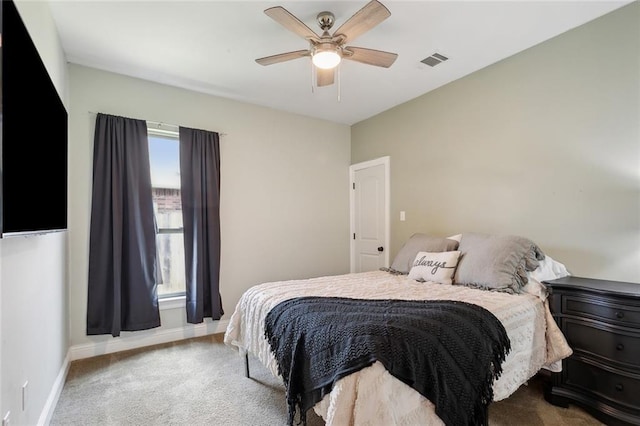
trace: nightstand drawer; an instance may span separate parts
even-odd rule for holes
[[[605,325],[590,324],[582,321],[565,318],[563,320],[563,328],[566,339],[572,349],[577,352],[583,352],[590,353],[629,367],[637,368],[640,364],[640,333],[624,332]]]
[[[614,403],[623,405],[634,410],[640,410],[640,377],[634,378],[604,370],[569,357],[565,362],[564,367],[565,383],[570,386],[579,388],[585,391],[607,399]]]
[[[564,314],[597,319],[629,326],[640,326],[640,307],[614,303],[610,300],[604,300],[597,298],[584,297],[568,295],[563,295],[562,300],[562,313]]]

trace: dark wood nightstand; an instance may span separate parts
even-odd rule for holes
[[[572,277],[544,282],[550,292],[550,309],[573,351],[573,355],[562,361],[562,373],[551,373],[551,380],[545,392],[545,399],[552,404],[567,407],[569,403],[577,404],[608,425],[640,425],[640,284]]]

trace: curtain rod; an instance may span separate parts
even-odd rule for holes
[[[154,126],[159,129],[163,127],[167,130],[171,130],[177,132],[179,127],[179,125],[171,124],[163,122],[159,122],[148,120],[142,120],[145,121],[149,125]],[[219,132],[215,132],[218,133],[220,137],[227,136],[227,133]],[[92,114],[97,115],[98,113],[93,111],[89,111],[89,114]]]

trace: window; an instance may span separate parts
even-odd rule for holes
[[[185,266],[183,225],[181,204],[180,181],[179,148],[177,129],[164,130],[148,128],[152,192],[157,228],[156,238],[158,263],[157,279],[158,298],[181,296],[185,294]]]

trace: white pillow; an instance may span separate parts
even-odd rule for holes
[[[444,284],[451,284],[460,255],[460,251],[450,251],[446,252],[418,252],[411,266],[408,276],[411,279],[429,281]]]
[[[544,281],[556,279],[571,275],[567,270],[564,264],[556,261],[549,256],[547,254],[544,259],[539,262],[539,266],[534,270],[527,273],[529,279],[533,279],[541,283]]]

